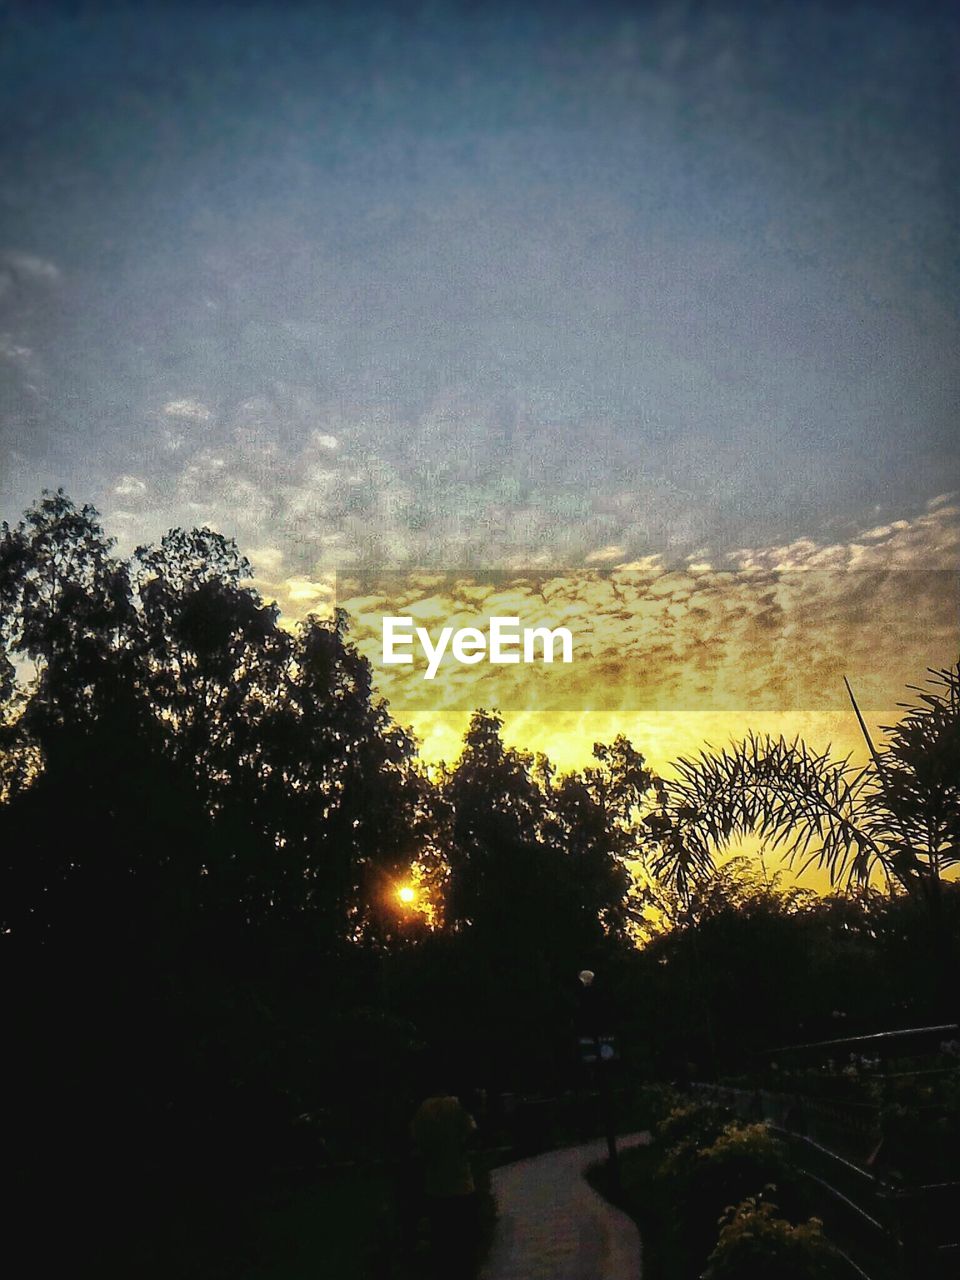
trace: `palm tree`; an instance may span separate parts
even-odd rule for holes
[[[677,761],[677,777],[664,785],[666,794],[660,810],[645,820],[658,844],[650,869],[673,886],[687,902],[694,883],[715,871],[714,854],[732,839],[754,832],[798,871],[815,864],[827,870],[832,884],[868,885],[879,872],[892,892],[904,892],[921,901],[929,915],[930,989],[937,1006],[950,1018],[957,1017],[955,980],[957,945],[943,901],[945,875],[960,863],[960,666],[928,672],[927,688],[911,687],[915,700],[902,706],[904,713],[896,725],[884,728],[886,743],[877,750],[847,681],[847,690],[870,754],[864,767],[812,749],[800,739],[753,735],[721,751],[705,750],[696,758]]]
[[[923,898],[937,917],[945,873],[960,862],[960,666],[929,672],[928,687],[910,689],[917,695],[897,724],[883,729],[888,738],[880,751],[874,745],[849,685],[850,699],[871,755],[865,766],[815,750],[801,740],[753,734],[719,752],[708,748],[695,758],[678,760],[675,779],[666,784],[666,803],[645,821],[659,841],[651,869],[686,894],[694,880],[714,871],[714,853],[735,838],[754,832],[798,871],[814,864],[827,870],[832,883],[865,884],[881,874],[889,885]]]

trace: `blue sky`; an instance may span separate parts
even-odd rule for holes
[[[97,504],[124,546],[156,537],[172,524],[210,523],[236,537],[277,589],[339,565],[561,565],[707,558],[806,542],[841,546],[894,521],[929,530],[927,502],[958,488],[957,17],[941,7],[729,4],[353,7],[348,15],[316,5],[5,5],[3,12],[0,208],[0,516],[12,519],[48,485]],[[911,563],[942,566],[952,508],[938,503],[939,547],[911,539]]]

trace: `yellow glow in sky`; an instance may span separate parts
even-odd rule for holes
[[[508,745],[547,755],[559,770],[579,769],[591,761],[594,744],[625,734],[657,773],[669,778],[674,761],[755,733],[802,738],[813,748],[865,764],[868,754],[843,682],[848,677],[876,743],[931,668],[951,667],[958,655],[957,566],[960,562],[960,508],[942,496],[918,519],[862,531],[845,544],[827,545],[808,539],[786,546],[730,553],[719,568],[702,558],[668,571],[658,557],[606,569],[351,573],[334,575],[327,598],[349,612],[351,639],[372,664],[375,689],[386,698],[394,719],[415,733],[424,762],[456,761],[471,713],[478,707],[500,712]],[[464,665],[446,656],[433,679],[425,681],[423,663],[389,667],[382,662],[383,616],[406,616],[433,633],[444,626],[485,628],[492,616],[516,616],[522,627],[567,627],[575,638],[571,664]],[[301,594],[276,579],[257,583],[268,595],[273,584],[291,621],[303,613]]]

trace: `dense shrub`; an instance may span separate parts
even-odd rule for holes
[[[735,1206],[729,1207],[723,1218],[719,1238],[702,1280],[832,1280],[840,1274],[838,1255],[823,1237],[819,1220],[813,1218],[796,1226],[778,1215],[777,1205],[756,1197],[749,1197]]]
[[[725,1209],[767,1189],[776,1188],[785,1199],[790,1216],[798,1217],[802,1207],[796,1181],[790,1172],[782,1145],[764,1124],[745,1125],[736,1121],[723,1122],[723,1114],[698,1109],[695,1114],[674,1116],[669,1127],[682,1135],[662,1160],[660,1173],[683,1227],[686,1246],[701,1260],[708,1255],[716,1240],[716,1222]]]
[[[639,1127],[648,1128],[658,1132],[671,1112],[684,1105],[684,1098],[672,1085],[648,1083],[638,1088],[634,1100],[634,1111]]]
[[[707,1212],[720,1210],[770,1186],[784,1187],[791,1177],[782,1145],[763,1123],[744,1126],[733,1124],[727,1125],[713,1144],[701,1152],[691,1171],[690,1185],[692,1208]]]
[[[657,1126],[655,1133],[657,1144],[663,1153],[662,1172],[671,1179],[682,1179],[689,1171],[699,1154],[715,1142],[731,1119],[730,1113],[712,1103],[696,1101],[689,1101],[673,1107]]]

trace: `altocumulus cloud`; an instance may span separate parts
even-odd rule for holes
[[[338,603],[351,614],[354,638],[374,664],[379,686],[401,717],[416,721],[435,714],[459,715],[477,705],[500,705],[518,712],[686,713],[827,712],[843,707],[843,675],[853,678],[867,708],[893,708],[905,684],[915,681],[927,666],[951,663],[957,652],[958,509],[945,494],[917,516],[857,533],[847,544],[825,544],[805,538],[784,547],[756,548],[672,568],[656,557],[612,567],[514,571],[342,571],[338,574],[285,572],[285,558],[276,547],[253,555],[257,588],[277,602],[290,623],[312,611],[325,615]],[[418,671],[380,665],[382,618],[387,615],[409,616],[428,628],[471,626],[491,616],[518,616],[524,626],[568,627],[576,639],[576,659],[570,667],[442,666],[436,680],[425,687]]]

